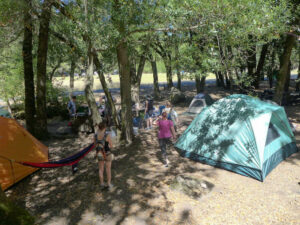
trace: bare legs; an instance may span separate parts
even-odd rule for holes
[[[107,181],[108,186],[110,186],[111,182],[111,165],[112,161],[107,161],[106,163],[106,167]]]
[[[101,186],[104,185],[104,179],[103,175],[104,171],[104,163],[106,162],[102,161],[100,161],[98,162],[99,168],[99,172],[100,184]]]
[[[98,162],[99,168],[99,173],[100,185],[104,185],[104,175],[103,177],[104,171],[104,167],[105,161],[100,161]],[[112,161],[106,161],[106,166],[105,164],[106,169],[107,181],[108,187],[111,183],[111,167]]]

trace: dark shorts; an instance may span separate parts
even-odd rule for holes
[[[145,117],[145,119],[147,119],[153,116],[153,110],[148,110],[150,111],[146,112]]]

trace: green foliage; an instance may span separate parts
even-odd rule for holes
[[[20,45],[15,45],[9,48],[4,48],[0,53],[0,87],[1,85],[0,92],[0,98],[4,100],[13,99],[15,99],[23,96],[24,90],[23,69],[22,58],[19,51]]]
[[[3,225],[33,225],[35,220],[26,210],[18,206],[12,202],[7,198],[2,190],[0,190],[0,217],[1,219],[0,224]]]

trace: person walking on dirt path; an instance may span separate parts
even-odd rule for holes
[[[151,129],[152,129],[152,117],[154,109],[153,100],[151,97],[152,96],[147,96],[147,98],[145,102],[145,112],[146,126],[146,130]]]
[[[99,171],[100,186],[102,190],[107,188],[111,189],[113,186],[111,182],[111,165],[114,158],[114,156],[111,150],[113,146],[110,133],[106,132],[106,128],[107,124],[106,121],[102,121],[98,126],[98,130],[95,134],[94,139],[94,143],[96,147],[96,153],[95,157],[96,157],[98,161]],[[104,183],[104,165],[106,169],[107,181],[107,187]]]
[[[167,119],[167,113],[163,111],[161,119],[158,120],[157,124],[159,128],[158,136],[160,148],[161,148],[162,156],[164,163],[165,167],[168,167],[169,162],[167,158],[167,154],[166,149],[167,151],[167,145],[170,145],[171,143],[171,138],[172,136],[174,140],[176,140],[176,136],[174,128],[173,123],[172,121]]]
[[[165,111],[167,114],[167,118],[168,120],[172,120],[174,126],[175,132],[177,132],[178,116],[177,112],[176,112],[172,106],[172,105],[169,101],[166,103],[166,107],[162,110]]]
[[[69,101],[67,107],[70,117],[71,118],[75,118],[76,114],[76,96],[72,96],[71,100]]]

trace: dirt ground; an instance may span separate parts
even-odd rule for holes
[[[300,152],[296,153],[280,164],[269,174],[264,182],[259,181],[181,157],[173,147],[169,151],[170,166],[166,169],[162,164],[159,147],[156,136],[157,130],[153,129],[149,131],[142,130],[134,145],[128,148],[120,147],[115,149],[116,160],[112,163],[113,183],[115,187],[110,191],[101,191],[99,185],[98,168],[92,152],[79,163],[79,171],[73,176],[70,167],[66,167],[54,169],[42,169],[17,184],[7,192],[9,196],[36,216],[38,224],[57,225],[69,224],[92,225],[135,225],[150,224],[148,225],[207,224],[219,225],[228,224],[270,224],[275,225],[300,224]],[[85,147],[92,142],[92,134],[77,136],[68,135],[60,137],[54,137],[46,143],[49,147],[50,159],[55,160],[69,155]],[[198,188],[202,190],[197,198],[190,197],[170,188],[170,184],[179,175],[184,175],[201,180],[205,185]],[[286,107],[287,115],[297,126],[296,136],[298,148],[300,148],[300,105]],[[180,116],[179,135],[183,132],[192,120],[190,117]],[[206,88],[215,100],[229,94],[225,92],[210,87]],[[55,131],[68,122],[60,122],[50,128]],[[186,111],[186,106],[175,107],[176,111],[180,114]],[[196,94],[193,92],[185,92],[189,95]]]

